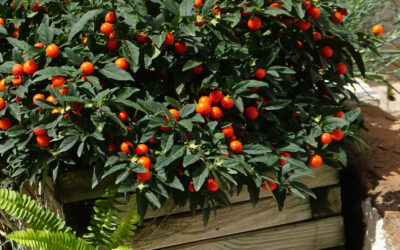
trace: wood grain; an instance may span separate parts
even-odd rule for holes
[[[273,228],[254,231],[218,238],[207,240],[166,248],[164,249],[172,249],[177,250],[181,249],[192,250],[208,250],[231,249],[235,250],[250,249],[267,249],[271,250],[284,249],[292,250],[294,249],[309,250],[322,249],[340,246],[344,245],[343,220],[342,216],[337,216],[318,220],[299,223],[285,226],[281,226]]]
[[[311,205],[312,213],[314,218],[318,218],[330,216],[335,215],[339,215],[342,211],[341,195],[341,191],[339,186],[332,187],[326,187],[320,188],[313,190],[317,197],[317,199],[311,199]]]
[[[338,170],[329,166],[325,165],[319,168],[313,168],[312,171],[314,172],[315,178],[311,177],[306,177],[299,179],[302,181],[308,186],[313,189],[318,187],[322,187],[326,186],[335,185],[339,183],[339,175]],[[183,207],[179,207],[174,205],[172,199],[169,202],[165,204],[161,210],[157,210],[149,209],[145,217],[147,219],[186,212],[190,211],[190,207],[187,205]],[[248,189],[244,187],[242,191],[239,195],[235,195],[229,198],[232,204],[249,200]],[[271,197],[271,193],[261,189],[260,198]],[[129,208],[119,207],[124,211]]]
[[[250,202],[236,204],[229,208],[223,208],[217,209],[217,217],[211,215],[210,220],[206,228],[203,226],[201,213],[192,217],[189,213],[167,217],[162,220],[158,220],[154,223],[147,222],[144,226],[143,230],[138,232],[133,241],[132,247],[142,249],[167,247],[195,241],[203,240],[265,228],[273,227],[279,225],[286,224],[308,220],[312,217],[309,199],[301,200],[290,196],[286,201],[283,211],[279,212],[275,203],[272,198],[266,198],[262,200],[253,208]]]

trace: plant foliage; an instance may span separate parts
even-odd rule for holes
[[[128,196],[135,192],[139,214],[143,219],[148,207],[160,208],[171,197],[178,206],[189,201],[194,211],[201,207],[206,223],[211,209],[218,205],[229,206],[228,196],[236,188],[247,187],[253,202],[257,201],[263,182],[268,186],[278,184],[273,193],[281,209],[287,193],[300,197],[313,193],[297,178],[313,175],[309,167],[309,159],[316,154],[321,155],[324,161],[334,167],[343,167],[347,161],[343,146],[347,143],[362,144],[358,128],[364,123],[359,110],[346,109],[344,101],[357,99],[345,86],[353,83],[353,66],[357,65],[362,75],[366,71],[359,50],[362,45],[356,35],[346,29],[337,17],[342,9],[333,2],[288,0],[279,1],[280,7],[270,6],[274,1],[227,1],[207,0],[201,5],[194,6],[194,0],[60,1],[51,0],[39,1],[35,10],[35,2],[15,0],[13,8],[10,1],[0,0],[4,7],[0,11],[5,23],[0,26],[0,73],[4,79],[4,90],[0,94],[7,105],[0,112],[0,150],[3,185],[18,185],[27,179],[40,180],[49,175],[56,179],[59,172],[82,168],[93,172],[92,187],[97,186],[106,176],[114,176],[118,191]],[[232,98],[234,106],[229,109],[222,103],[212,104],[222,110],[223,117],[213,119],[197,109],[200,96],[208,96],[212,90],[221,90],[226,97]],[[119,148],[126,140],[134,145],[147,144],[152,165],[148,170],[138,162],[139,154],[119,152]],[[22,74],[22,85],[18,76],[12,75],[12,65],[25,63],[33,59],[39,68],[32,74]],[[329,144],[322,144],[319,139],[323,132],[330,133],[338,129],[344,131],[344,138]],[[228,125],[233,125],[235,137],[243,144],[242,150],[232,151],[231,140],[221,132]],[[117,18],[112,24],[113,34],[103,27],[105,15],[112,10]],[[107,223],[112,216],[100,210],[105,230],[114,229],[116,225]],[[308,11],[311,5],[319,6],[320,16],[313,20]],[[52,43],[59,47],[59,54],[46,51]],[[47,133],[43,138],[33,133],[33,129],[43,129]],[[56,76],[66,78],[60,85],[50,83]],[[52,98],[31,100],[37,93]],[[94,65],[92,73],[90,67],[80,68],[84,61]],[[341,109],[347,112],[341,119],[334,116]],[[339,64],[348,66],[346,72],[338,73]],[[127,111],[127,120],[118,116],[121,111]],[[254,75],[258,69],[264,70],[265,75]],[[291,159],[284,158],[282,153],[291,153]],[[326,54],[328,45],[332,49],[333,55]],[[322,35],[320,40],[315,39],[315,31]],[[179,112],[179,117],[172,114],[172,108]]]

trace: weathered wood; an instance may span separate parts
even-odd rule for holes
[[[322,249],[340,246],[344,245],[343,220],[342,216],[337,216],[318,220],[305,222],[284,226],[254,231],[223,237],[170,247],[165,249],[172,249],[177,250],[181,249],[192,250],[199,250],[236,249],[240,250],[245,249],[267,249],[271,250],[278,249],[286,249],[291,250],[296,249],[309,250]]]
[[[309,198],[302,200],[293,197],[289,197],[286,201],[283,211],[279,212],[275,203],[272,198],[267,198],[260,200],[258,204],[253,208],[250,202],[236,204],[229,208],[223,208],[217,209],[217,216],[211,216],[206,228],[204,228],[201,213],[192,217],[190,213],[175,215],[164,218],[153,223],[147,222],[142,230],[138,232],[133,241],[133,247],[142,249],[166,247],[182,244],[195,241],[203,240],[235,234],[260,229],[272,227],[279,225],[286,224],[308,220],[312,218]]]
[[[318,218],[335,215],[339,215],[342,210],[341,195],[341,191],[339,186],[335,186],[333,187],[326,187],[315,189],[313,190],[317,197],[317,199],[311,199],[311,205],[312,213],[314,218]]]
[[[106,188],[114,184],[115,177],[110,176],[104,180],[94,189],[91,188],[92,172],[89,170],[81,170],[67,173],[63,173],[58,177],[56,185],[57,193],[60,200],[64,203],[78,202],[79,201],[93,199],[97,198],[104,194]],[[300,178],[300,180],[310,187],[313,188],[337,184],[339,182],[338,171],[332,167],[325,165],[319,168],[310,169],[315,173],[315,178],[309,177]],[[239,196],[233,196],[230,201],[233,203],[244,201],[248,199],[248,192],[244,189]],[[154,213],[149,211],[148,218],[165,215],[172,211],[175,207],[170,204],[165,206],[168,207],[167,212],[158,212]],[[175,213],[178,213],[188,211],[187,207],[183,208],[177,208]],[[262,192],[262,197],[267,197],[271,195],[266,192]]]
[[[42,205],[44,208],[49,210],[56,214],[60,218],[64,218],[63,207],[60,201],[56,199],[54,187],[53,183],[50,177],[48,177],[45,182],[37,182],[31,185],[26,182],[20,190],[20,193],[28,195],[39,202],[38,204]]]
[[[92,172],[88,170],[81,170],[77,171],[60,174],[56,182],[57,196],[61,202],[65,203],[69,203],[98,198],[104,194],[106,189],[114,184],[114,177],[109,177],[103,180],[99,185],[92,189]]]
[[[339,175],[338,170],[332,167],[325,165],[319,168],[313,168],[312,171],[314,172],[315,178],[311,177],[305,177],[299,179],[312,189],[319,187],[327,186],[339,184]],[[190,211],[189,204],[183,207],[179,207],[174,205],[171,199],[161,210],[157,210],[149,209],[146,215],[146,219],[181,213]],[[238,195],[233,195],[230,199],[232,204],[249,200],[249,195],[247,189],[243,188],[242,192]],[[270,197],[271,193],[262,189],[260,193],[260,198]],[[121,207],[122,210],[125,210],[126,208]]]

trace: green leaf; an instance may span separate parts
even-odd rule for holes
[[[186,105],[182,107],[179,111],[179,113],[181,117],[182,118],[186,118],[193,114],[194,114],[194,113],[196,109],[196,104],[186,104]]]
[[[155,168],[157,170],[169,165],[173,162],[179,158],[183,156],[186,149],[186,147],[182,145],[174,145],[171,150],[170,154],[166,155],[161,155],[157,158],[157,162]]]
[[[148,200],[152,204],[158,208],[161,208],[161,204],[159,200],[156,195],[152,192],[150,190],[146,189],[145,192],[145,196]]]
[[[99,70],[100,73],[107,78],[119,81],[133,81],[133,79],[131,75],[126,71],[125,71],[115,64],[114,63],[110,63],[106,65],[105,66],[103,69]]]
[[[196,168],[193,172],[193,185],[196,192],[199,191],[208,176],[209,172],[208,168],[204,165],[201,166]]]
[[[58,107],[58,106],[44,99],[36,99],[36,101],[35,101],[38,106],[43,108],[46,109],[53,109]]]
[[[181,17],[187,17],[192,16],[193,6],[195,0],[183,0],[180,5],[180,8],[179,12]]]
[[[182,165],[184,168],[195,163],[202,158],[201,157],[200,155],[186,155],[183,159],[183,165]]]
[[[140,89],[132,87],[125,87],[120,89],[117,95],[117,99],[127,99],[133,95],[135,93],[139,92],[140,90]]]
[[[101,9],[97,9],[95,10],[91,10],[87,12],[80,18],[78,22],[75,23],[72,27],[68,37],[68,41],[71,41],[75,35],[79,33],[85,26],[90,19],[102,13],[104,11]]]
[[[278,156],[274,155],[270,154],[272,155],[267,155],[255,157],[250,159],[248,162],[251,163],[262,163],[268,166],[273,166],[278,160]]]
[[[177,1],[171,0],[165,0],[164,2],[164,6],[172,13],[176,15],[179,15],[180,11],[179,6],[176,2]]]
[[[25,50],[26,52],[29,48],[33,47],[24,41],[19,40],[15,38],[8,37],[6,38],[8,41],[12,46],[21,50]]]
[[[349,125],[349,123],[347,120],[340,118],[333,117],[329,117],[323,121],[323,126],[326,131],[330,131],[335,129],[339,129]]]
[[[289,144],[289,145],[279,149],[280,151],[287,152],[305,152],[305,150],[296,144],[292,143]]]
[[[186,71],[195,67],[202,64],[202,61],[200,60],[188,60],[183,67],[182,71]]]
[[[64,138],[58,149],[58,151],[59,153],[67,151],[70,149],[78,142],[79,138],[78,136],[72,136]]]
[[[359,109],[354,109],[350,111],[345,113],[343,117],[341,118],[351,123],[355,121],[359,116],[360,118],[361,112],[361,110]]]
[[[129,63],[131,68],[133,71],[135,73],[139,65],[139,60],[140,52],[138,47],[130,41],[125,40],[123,41],[122,42],[122,53],[123,55]]]
[[[49,25],[49,18],[47,14],[45,15],[44,15],[41,23],[37,31],[40,41],[41,41],[46,44],[51,44],[53,40],[54,36],[54,30]]]
[[[242,152],[251,155],[259,155],[267,153],[272,152],[271,149],[268,148],[262,145],[258,144],[247,144],[243,146],[243,148]]]
[[[268,103],[266,108],[264,109],[267,110],[271,111],[275,110],[279,110],[284,108],[290,104],[291,102],[291,100],[287,99],[274,99]]]

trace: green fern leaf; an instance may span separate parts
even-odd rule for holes
[[[40,231],[36,231],[32,229],[28,229],[24,231],[16,231],[8,235],[7,234],[7,238],[16,242],[22,246],[25,246],[34,249],[59,250],[94,250],[98,248],[92,246],[86,243],[83,239],[77,238],[74,234],[61,232]]]
[[[50,211],[40,208],[36,207],[36,201],[30,197],[26,195],[21,195],[17,192],[10,190],[4,189],[0,189],[0,209],[2,209],[12,216],[13,216],[17,219],[24,219],[29,226],[36,230],[43,230],[67,232],[72,232],[71,228],[65,226],[65,222],[57,217],[55,214]]]
[[[136,224],[138,224],[140,220],[140,218],[138,214],[137,209],[136,195],[135,194],[130,197],[130,200],[128,204],[129,209],[124,217],[123,217],[121,222],[117,228],[112,234],[111,239],[112,237],[113,247],[119,246],[124,244],[129,240],[135,235],[135,230],[137,229]]]

